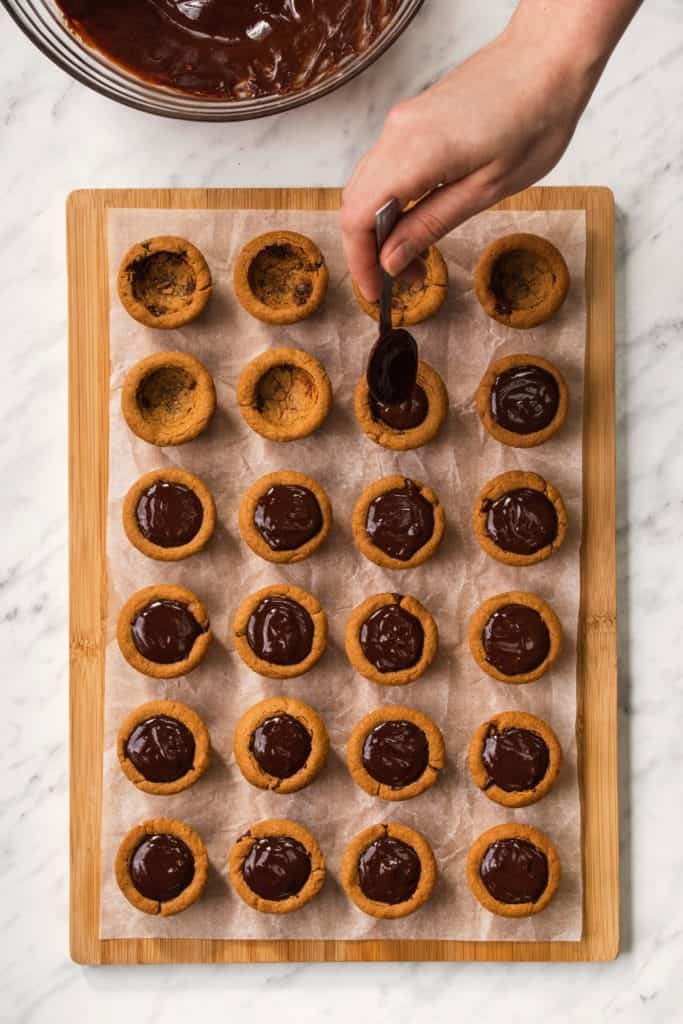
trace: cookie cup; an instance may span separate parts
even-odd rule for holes
[[[319,361],[304,350],[292,348],[278,348],[263,352],[243,368],[237,387],[237,401],[242,417],[252,430],[269,440],[280,442],[288,442],[306,437],[319,428],[329,413],[332,402],[332,389],[328,375]]]
[[[441,376],[428,364],[420,360],[418,367],[417,382],[423,389],[427,398],[428,408],[425,420],[416,427],[406,430],[398,430],[378,419],[373,414],[372,401],[365,374],[358,382],[355,393],[354,405],[356,417],[365,434],[375,443],[389,450],[402,451],[416,449],[428,443],[438,434],[446,418],[448,410],[448,395]]]
[[[538,829],[523,824],[511,823],[496,826],[481,834],[472,845],[469,851],[467,865],[468,883],[473,894],[484,908],[499,916],[514,918],[526,917],[540,912],[550,903],[558,888],[561,877],[561,864],[555,847],[546,835]],[[502,839],[521,839],[530,842],[545,854],[548,866],[548,881],[545,889],[537,901],[517,904],[504,903],[494,898],[484,884],[480,872],[481,862],[491,844]]]
[[[370,681],[386,686],[401,686],[413,682],[422,676],[433,662],[438,646],[438,632],[435,620],[423,605],[412,596],[402,596],[398,603],[394,594],[388,592],[371,596],[354,609],[347,623],[345,633],[345,649],[350,662],[361,675]],[[403,670],[390,672],[381,672],[365,655],[360,642],[360,632],[363,625],[368,618],[382,607],[397,604],[407,612],[417,618],[422,628],[424,637],[421,657],[415,665]]]
[[[265,323],[277,325],[288,325],[305,319],[318,310],[326,295],[329,274],[322,254],[318,246],[309,238],[293,231],[275,230],[255,237],[242,248],[235,263],[233,280],[236,295],[241,305],[249,314]]]
[[[115,876],[122,893],[135,908],[150,915],[171,916],[185,910],[200,898],[206,885],[208,873],[208,856],[205,845],[196,831],[186,824],[175,819],[162,817],[147,820],[129,831],[120,844],[115,861]],[[135,887],[130,875],[130,863],[134,853],[147,836],[157,834],[171,834],[182,840],[191,851],[194,861],[194,875],[190,884],[174,899],[161,902],[144,897]]]
[[[556,734],[545,722],[533,715],[518,711],[509,711],[496,714],[481,724],[472,736],[468,753],[468,766],[472,780],[488,799],[502,806],[516,808],[531,805],[542,799],[555,785],[560,770],[562,758],[561,749]],[[482,755],[487,737],[492,726],[499,732],[512,728],[523,729],[534,733],[541,737],[548,748],[549,760],[545,775],[536,786],[529,790],[512,792],[503,789],[490,781],[482,759]]]
[[[430,897],[436,880],[436,865],[432,849],[420,832],[403,825],[390,822],[371,826],[357,835],[348,846],[343,856],[341,867],[341,882],[348,896],[360,910],[372,917],[383,919],[397,919],[410,915],[420,908]],[[417,887],[410,899],[397,904],[390,904],[369,899],[361,889],[358,874],[358,865],[360,857],[371,843],[386,835],[401,841],[413,848],[419,859],[421,870]]]
[[[514,233],[495,240],[482,253],[474,273],[474,289],[480,304],[487,315],[502,324],[517,329],[531,329],[552,318],[562,306],[568,292],[570,279],[566,262],[557,248],[545,238],[530,233]]]
[[[356,784],[371,796],[377,796],[384,800],[394,802],[407,800],[417,796],[435,784],[445,763],[445,748],[442,734],[431,718],[419,711],[403,706],[384,706],[368,714],[356,725],[349,739],[347,749],[347,764],[351,775]],[[383,784],[368,773],[363,764],[363,746],[368,735],[377,726],[390,721],[409,721],[423,731],[428,742],[429,752],[428,764],[421,776],[413,782],[399,789]]]
[[[246,780],[255,787],[284,795],[299,791],[314,781],[325,764],[329,749],[329,737],[324,722],[313,708],[304,702],[290,697],[281,696],[264,699],[244,713],[238,722],[234,734],[233,749],[238,767]],[[311,750],[306,763],[298,772],[286,779],[266,773],[256,759],[251,748],[251,740],[256,729],[266,720],[280,714],[285,714],[294,718],[304,726],[311,739]]]
[[[206,429],[214,413],[216,405],[215,390],[212,377],[199,361],[186,353],[164,350],[142,359],[129,370],[124,380],[121,398],[122,413],[131,431],[144,441],[160,447],[180,445],[191,441]]]
[[[203,253],[189,241],[177,236],[157,236],[133,245],[124,256],[118,272],[117,285],[120,301],[131,317],[147,327],[169,329],[181,327],[195,320],[202,313],[210,298],[212,289],[211,275]]]
[[[175,678],[186,674],[196,668],[206,655],[211,639],[208,614],[204,606],[195,594],[187,588],[175,585],[154,585],[139,590],[128,599],[120,611],[117,626],[117,639],[121,652],[128,663],[139,672],[150,677],[162,679]],[[174,601],[187,605],[189,611],[203,630],[196,638],[188,656],[181,661],[165,664],[151,661],[142,655],[133,642],[131,625],[138,613],[154,600],[165,600]]]
[[[308,592],[294,585],[281,583],[269,585],[252,594],[239,606],[233,621],[233,639],[236,651],[245,663],[254,671],[267,678],[278,679],[294,678],[308,672],[318,661],[324,652],[327,639],[327,617],[318,600]],[[271,596],[286,597],[302,606],[308,613],[313,621],[314,633],[310,652],[302,661],[292,665],[278,665],[262,659],[252,650],[247,637],[247,627],[251,615],[263,599]]]
[[[248,905],[261,913],[278,914],[289,913],[300,909],[317,895],[325,880],[325,863],[322,851],[317,841],[309,831],[299,824],[286,819],[268,819],[252,825],[246,833],[237,840],[230,853],[229,862],[229,873],[231,884],[240,898]],[[243,874],[243,866],[255,840],[270,836],[286,836],[301,844],[307,851],[311,864],[310,875],[301,890],[294,895],[282,900],[268,900],[255,893],[248,885]]]
[[[508,471],[490,480],[482,489],[477,498],[473,512],[472,522],[476,538],[481,548],[494,559],[504,564],[515,566],[528,566],[544,561],[560,548],[566,537],[568,522],[567,513],[562,497],[557,489],[538,474],[519,471]],[[554,507],[557,519],[557,532],[553,541],[532,554],[523,554],[507,551],[497,545],[488,533],[486,503],[495,501],[512,491],[526,488],[544,493]]]
[[[376,481],[363,491],[354,508],[352,516],[352,528],[355,541],[360,551],[371,561],[384,568],[400,570],[413,568],[427,561],[436,551],[442,539],[445,528],[445,518],[444,511],[435,492],[430,488],[415,479],[411,481],[418,489],[420,493],[433,506],[434,526],[432,535],[426,543],[414,553],[412,557],[404,561],[390,556],[373,544],[366,530],[366,524],[369,507],[376,498],[387,491],[404,487],[407,478],[400,475],[391,475]]]
[[[238,524],[242,538],[254,553],[266,561],[279,564],[289,564],[305,560],[317,550],[328,536],[332,521],[332,510],[328,496],[321,486],[312,478],[303,473],[289,470],[283,470],[266,474],[254,482],[242,497],[239,510]],[[321,511],[322,523],[320,531],[297,549],[276,551],[272,549],[256,527],[254,520],[256,508],[261,497],[273,486],[278,484],[291,485],[308,488],[314,496]]]
[[[150,471],[145,474],[132,485],[125,497],[122,512],[123,526],[130,543],[147,557],[160,561],[178,561],[187,558],[203,549],[211,538],[215,527],[216,515],[214,499],[206,486],[196,475],[177,467]],[[143,494],[154,484],[162,481],[184,485],[196,495],[202,506],[203,516],[201,525],[196,535],[188,543],[174,547],[164,547],[154,543],[144,536],[139,527],[136,512],[138,504]]]
[[[142,792],[157,795],[171,795],[190,788],[203,774],[208,766],[210,754],[210,740],[208,731],[203,721],[195,711],[182,702],[169,700],[158,700],[145,703],[127,715],[120,726],[117,738],[117,754],[120,766],[127,778]],[[195,746],[193,768],[180,778],[171,782],[155,782],[147,780],[127,756],[126,747],[128,739],[136,727],[148,719],[157,716],[166,716],[177,720],[187,727],[194,737]]]
[[[487,370],[478,387],[476,395],[477,412],[484,427],[493,438],[507,446],[517,448],[531,448],[543,444],[555,435],[565,423],[568,411],[569,402],[567,385],[561,373],[552,363],[538,356],[529,354],[520,354],[506,357],[496,361]],[[498,376],[514,368],[524,366],[535,366],[544,370],[553,377],[557,385],[559,396],[557,411],[551,422],[544,429],[528,434],[522,434],[503,427],[494,419],[491,409],[491,394]]]
[[[394,327],[414,325],[434,316],[440,309],[446,299],[448,287],[448,274],[445,260],[436,246],[430,246],[426,253],[419,258],[423,271],[423,278],[417,282],[410,282],[402,278],[395,279],[392,300],[392,322]],[[379,303],[368,301],[363,295],[356,282],[352,281],[355,298],[362,310],[379,323]]]
[[[493,596],[481,604],[472,617],[468,631],[468,637],[471,654],[481,669],[492,678],[505,683],[514,684],[525,684],[541,678],[557,660],[561,649],[562,639],[562,629],[559,619],[548,603],[536,595],[528,592],[514,591]],[[507,676],[487,660],[483,639],[483,630],[492,614],[508,604],[522,604],[534,609],[543,619],[549,634],[550,644],[547,656],[538,666],[531,671]]]

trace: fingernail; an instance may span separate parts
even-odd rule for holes
[[[387,272],[395,277],[399,274],[418,256],[418,252],[414,244],[409,239],[402,242],[385,257],[382,259],[382,263]]]

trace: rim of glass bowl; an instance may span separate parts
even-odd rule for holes
[[[94,91],[126,106],[161,116],[186,120],[223,122],[247,120],[268,116],[301,106],[333,91],[354,78],[379,58],[399,37],[423,5],[424,0],[403,0],[396,14],[370,47],[361,54],[350,57],[331,75],[320,82],[298,92],[250,99],[224,101],[192,96],[139,79],[86,44],[68,28],[54,0],[0,0],[14,21],[41,52],[71,76]]]

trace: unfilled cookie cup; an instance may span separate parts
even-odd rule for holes
[[[248,905],[260,913],[281,914],[289,913],[300,909],[317,895],[325,880],[325,863],[322,851],[317,841],[309,831],[298,823],[285,819],[268,819],[252,825],[244,835],[240,837],[231,850],[229,860],[229,870],[230,880],[238,896]],[[243,875],[243,866],[256,839],[283,835],[301,844],[309,855],[311,866],[309,877],[300,891],[294,895],[281,900],[272,900],[261,897],[250,888]]]
[[[386,686],[400,686],[408,684],[420,678],[427,670],[433,661],[438,648],[438,632],[436,622],[424,606],[412,596],[402,596],[387,592],[371,596],[354,609],[346,625],[345,638],[345,649],[350,662],[363,677],[373,682]],[[398,671],[382,672],[365,656],[360,640],[360,632],[363,625],[372,614],[384,606],[398,604],[401,608],[419,620],[424,636],[422,654],[414,666]],[[395,599],[400,596],[400,602]]]
[[[476,396],[477,411],[484,427],[490,435],[503,444],[515,448],[531,448],[545,443],[559,431],[566,421],[569,401],[567,385],[560,371],[550,362],[538,356],[529,354],[520,354],[506,357],[496,361],[488,368],[479,385]],[[559,394],[557,410],[551,422],[543,429],[526,434],[513,431],[501,426],[492,415],[491,400],[492,390],[499,376],[512,369],[524,366],[535,366],[549,373],[555,380]]]
[[[115,862],[115,874],[118,885],[126,899],[137,909],[147,914],[169,916],[176,914],[186,909],[200,898],[206,885],[208,873],[208,855],[203,842],[198,833],[187,824],[171,818],[155,818],[143,822],[134,828],[124,837],[118,850]],[[194,876],[189,885],[177,896],[171,900],[162,902],[145,897],[135,888],[130,873],[130,862],[135,852],[145,838],[156,834],[170,834],[180,839],[190,849],[194,862]]]
[[[262,353],[244,367],[237,386],[237,402],[245,422],[258,434],[272,441],[285,442],[306,437],[320,427],[330,411],[332,400],[332,391],[328,374],[317,359],[301,349],[277,348]]]
[[[526,592],[514,591],[497,595],[482,603],[471,618],[468,632],[470,649],[473,657],[482,670],[491,677],[501,682],[515,684],[525,684],[541,678],[556,661],[561,649],[562,629],[559,619],[548,603],[536,595]],[[484,628],[494,612],[510,604],[519,604],[528,606],[539,614],[546,626],[549,636],[549,649],[547,655],[541,663],[531,671],[510,675],[506,675],[488,661],[483,641]]]
[[[214,531],[216,518],[215,505],[212,495],[204,483],[195,475],[185,470],[170,467],[164,469],[154,470],[143,475],[131,486],[124,500],[122,514],[124,530],[131,544],[148,557],[160,561],[178,561],[187,558],[203,549],[209,541]],[[187,543],[171,547],[162,546],[145,537],[141,530],[137,516],[137,509],[141,498],[153,485],[162,482],[180,484],[192,491],[200,501],[202,508],[202,519],[200,527],[192,539]]]
[[[327,639],[327,618],[317,598],[301,588],[290,584],[274,584],[265,587],[247,597],[239,607],[233,620],[233,639],[236,651],[245,663],[254,671],[268,678],[278,679],[293,678],[305,674],[318,662],[324,652]],[[313,635],[311,649],[307,656],[301,661],[291,665],[280,665],[265,660],[257,655],[250,646],[247,634],[249,619],[263,599],[278,596],[288,598],[302,606],[308,613],[313,623]]]
[[[407,478],[399,475],[392,475],[376,481],[365,489],[355,505],[352,517],[352,529],[355,541],[360,551],[371,561],[385,568],[401,570],[413,568],[427,561],[436,551],[442,539],[445,528],[445,518],[444,511],[435,492],[430,488],[416,480],[410,480],[418,489],[420,493],[433,506],[434,528],[431,537],[409,558],[404,561],[389,555],[374,544],[367,533],[366,526],[368,511],[373,501],[385,492],[405,486]]]
[[[255,787],[284,795],[296,792],[311,784],[321,771],[326,761],[329,749],[329,737],[323,720],[311,706],[302,701],[289,697],[281,696],[266,699],[259,702],[242,715],[235,729],[233,748],[237,764],[244,778]],[[260,765],[253,753],[252,740],[255,730],[267,720],[278,715],[287,715],[297,720],[308,731],[311,741],[311,750],[305,765],[293,775],[283,778],[267,773]]]
[[[212,636],[206,609],[197,596],[190,590],[181,586],[164,584],[146,587],[133,594],[123,606],[119,614],[117,629],[117,639],[121,652],[128,663],[139,672],[150,677],[163,679],[174,678],[184,675],[196,668],[206,655]],[[164,663],[152,661],[142,655],[135,645],[132,635],[132,624],[139,612],[156,600],[164,600],[178,602],[187,606],[188,610],[202,630],[196,638],[188,656],[178,662]]]
[[[312,240],[296,232],[277,230],[260,235],[247,243],[238,255],[234,270],[234,286],[237,297],[244,309],[257,319],[269,324],[288,325],[307,318],[321,306],[327,290],[328,271],[321,251]]]
[[[481,905],[491,912],[500,916],[516,918],[529,916],[541,912],[550,902],[556,893],[561,877],[561,864],[555,847],[546,835],[539,830],[524,824],[511,823],[496,826],[481,834],[471,847],[468,856],[467,869],[468,881],[472,892]],[[513,904],[502,902],[494,898],[484,884],[480,871],[482,861],[488,849],[494,842],[507,839],[520,839],[531,843],[546,855],[548,870],[548,878],[544,893],[534,902]]]
[[[569,288],[569,273],[565,260],[555,246],[546,239],[533,234],[515,233],[498,239],[489,245],[480,258],[474,273],[474,287],[478,300],[488,316],[509,327],[520,329],[532,328],[552,318],[563,304]]]
[[[121,399],[122,412],[130,429],[143,440],[160,447],[183,444],[195,438],[206,429],[215,411],[216,399],[212,377],[200,362],[188,354],[172,351],[164,351],[149,356],[141,360],[129,370],[124,380]]]
[[[548,558],[560,548],[566,537],[568,522],[567,513],[562,497],[557,489],[538,474],[519,471],[509,471],[490,480],[482,489],[477,498],[473,512],[473,527],[477,541],[482,549],[494,559],[507,565],[526,566],[538,563]],[[557,530],[553,540],[536,551],[530,554],[517,553],[503,549],[490,536],[487,529],[487,503],[496,501],[505,495],[520,489],[536,490],[544,494],[554,507],[557,521]]]
[[[242,497],[239,510],[239,527],[242,538],[255,554],[269,562],[283,564],[299,562],[311,556],[321,545],[327,537],[332,523],[332,511],[329,499],[323,488],[312,478],[300,472],[289,470],[283,470],[266,474],[255,481]],[[279,484],[290,485],[307,488],[314,496],[320,509],[322,524],[318,533],[299,547],[289,550],[274,550],[267,542],[256,526],[254,517],[259,500],[272,487]]]
[[[518,711],[507,711],[492,716],[480,725],[472,737],[468,753],[468,766],[473,782],[484,794],[490,800],[502,806],[514,808],[531,805],[542,799],[554,786],[558,777],[562,760],[561,749],[556,734],[545,722],[533,715]],[[519,791],[510,791],[495,784],[489,777],[482,759],[484,747],[492,726],[498,733],[511,728],[520,729],[535,733],[545,742],[549,756],[547,769],[543,777],[533,788]]]
[[[141,791],[157,795],[171,795],[190,788],[204,773],[208,766],[210,754],[210,740],[208,731],[202,719],[193,709],[178,701],[159,700],[145,703],[128,714],[121,724],[117,738],[117,756],[122,770],[128,779]],[[194,758],[191,770],[181,777],[171,782],[156,782],[148,780],[138,769],[128,757],[126,747],[129,738],[138,725],[156,716],[164,716],[175,719],[183,724],[193,735],[195,746]]]
[[[383,919],[398,919],[412,914],[428,900],[431,895],[436,879],[436,864],[431,848],[422,834],[406,826],[391,822],[384,824],[378,824],[365,829],[354,838],[345,851],[341,867],[341,882],[348,896],[360,910],[372,917]],[[409,899],[397,904],[391,904],[369,899],[361,889],[358,874],[358,864],[361,856],[371,843],[386,835],[405,843],[413,848],[420,861],[420,876],[416,890]]]
[[[416,427],[404,430],[398,430],[376,417],[373,411],[373,404],[365,374],[361,377],[356,388],[354,405],[356,417],[365,434],[375,443],[389,450],[402,451],[416,449],[428,443],[438,434],[446,418],[448,411],[448,395],[441,376],[427,363],[420,361],[418,365],[417,383],[425,393],[428,405],[427,414],[424,420]]]
[[[206,307],[212,292],[211,274],[205,259],[201,252],[187,240],[176,236],[157,236],[136,244],[126,254],[121,263],[117,280],[119,297],[125,309],[135,320],[148,327],[169,329],[181,327],[196,319]]]
[[[446,263],[437,247],[432,245],[420,259],[424,272],[422,280],[412,283],[398,277],[394,282],[392,300],[392,322],[394,326],[410,326],[421,322],[435,315],[444,303],[448,289],[448,275]],[[364,297],[354,280],[353,288],[356,299],[361,309],[375,320],[379,322],[379,302],[370,302]]]
[[[419,711],[403,706],[383,706],[367,715],[356,725],[349,739],[347,749],[347,764],[351,775],[357,785],[370,795],[392,802],[408,800],[420,794],[431,787],[436,782],[445,763],[445,748],[442,734],[431,718]],[[427,766],[418,779],[400,788],[396,788],[380,782],[369,773],[363,764],[363,750],[366,738],[373,729],[383,722],[404,721],[414,724],[423,732],[427,740],[429,752]]]

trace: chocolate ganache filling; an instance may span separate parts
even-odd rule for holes
[[[322,514],[316,496],[306,487],[288,484],[274,484],[258,500],[254,514],[254,524],[272,551],[290,551],[301,547],[319,533],[323,524]]]
[[[403,608],[398,602],[384,605],[370,615],[360,627],[359,639],[364,657],[382,673],[402,671],[411,668],[418,663],[422,655],[424,640],[424,632],[419,619]]]
[[[185,660],[189,655],[198,636],[205,631],[192,614],[186,604],[175,600],[158,599],[143,607],[136,615],[131,626],[133,642],[139,653],[150,661],[161,664],[171,664]]]
[[[396,431],[405,431],[414,429],[424,422],[428,412],[428,400],[424,389],[416,383],[411,394],[405,401],[392,405],[377,401],[371,396],[370,401],[372,414],[375,420],[379,420]]]
[[[493,898],[503,903],[510,904],[535,903],[543,894],[548,884],[548,862],[545,854],[531,842],[520,838],[507,838],[496,841],[488,847],[481,862],[480,873],[483,883]]]
[[[532,731],[516,727],[506,728],[499,732],[493,724],[486,738],[482,752],[482,762],[489,778],[488,786],[494,785],[507,792],[522,792],[534,789],[543,779],[547,772],[549,761],[549,750],[544,739]]]
[[[422,495],[414,482],[406,478],[404,487],[391,489],[381,494],[370,503],[366,519],[366,531],[373,544],[389,556],[401,561],[408,561],[432,537],[434,530],[434,512],[432,504]]]
[[[425,732],[412,722],[391,720],[380,723],[369,732],[364,741],[362,752],[362,764],[369,775],[381,784],[400,789],[414,782],[421,777],[429,763],[429,746]]]
[[[172,834],[162,833],[147,836],[135,850],[130,861],[130,876],[134,886],[143,897],[160,902],[167,902],[177,897],[189,886],[193,879],[195,868],[193,855],[183,840]]]
[[[250,889],[265,900],[282,901],[299,893],[307,882],[311,872],[311,863],[309,853],[301,843],[287,836],[268,836],[255,839],[243,864],[243,876]]]
[[[541,367],[533,365],[514,366],[497,376],[491,391],[491,413],[494,419],[502,428],[521,435],[528,435],[544,429],[552,422],[557,413],[559,402],[559,390],[557,382],[553,374]]]
[[[297,664],[305,660],[311,652],[314,632],[314,624],[308,611],[296,601],[286,596],[273,595],[263,598],[249,618],[247,626],[247,639],[251,648],[258,657],[273,664],[286,666]]]
[[[139,529],[143,536],[152,543],[164,548],[178,547],[189,543],[198,533],[203,521],[203,508],[200,500],[192,490],[180,483],[159,480],[146,489],[139,499],[136,508],[136,517]]]
[[[417,382],[418,362],[418,350],[414,337],[401,327],[381,332],[372,349],[367,364],[366,379],[371,397],[386,407],[399,405],[408,401],[413,393]]]
[[[401,840],[388,835],[384,835],[373,841],[361,854],[358,865],[358,878],[361,891],[368,899],[387,904],[396,905],[407,901],[414,895],[419,883],[421,872],[420,860],[414,848]]]
[[[551,500],[541,491],[530,488],[520,488],[506,493],[496,500],[484,502],[483,509],[487,514],[487,532],[496,545],[505,551],[522,555],[531,555],[551,544],[556,539],[558,528],[557,513]]]
[[[541,615],[533,608],[525,604],[511,603],[495,610],[484,626],[482,639],[487,661],[505,675],[513,676],[532,672],[547,658],[550,648],[550,637],[548,629]]]
[[[195,742],[193,734],[183,722],[166,715],[155,715],[139,723],[133,730],[126,742],[125,755],[146,780],[157,783],[170,783],[183,777],[193,768],[195,749]]]
[[[290,778],[305,766],[311,751],[311,736],[303,724],[289,714],[281,713],[266,719],[255,729],[250,742],[250,750],[261,769],[269,775],[282,779]]]

